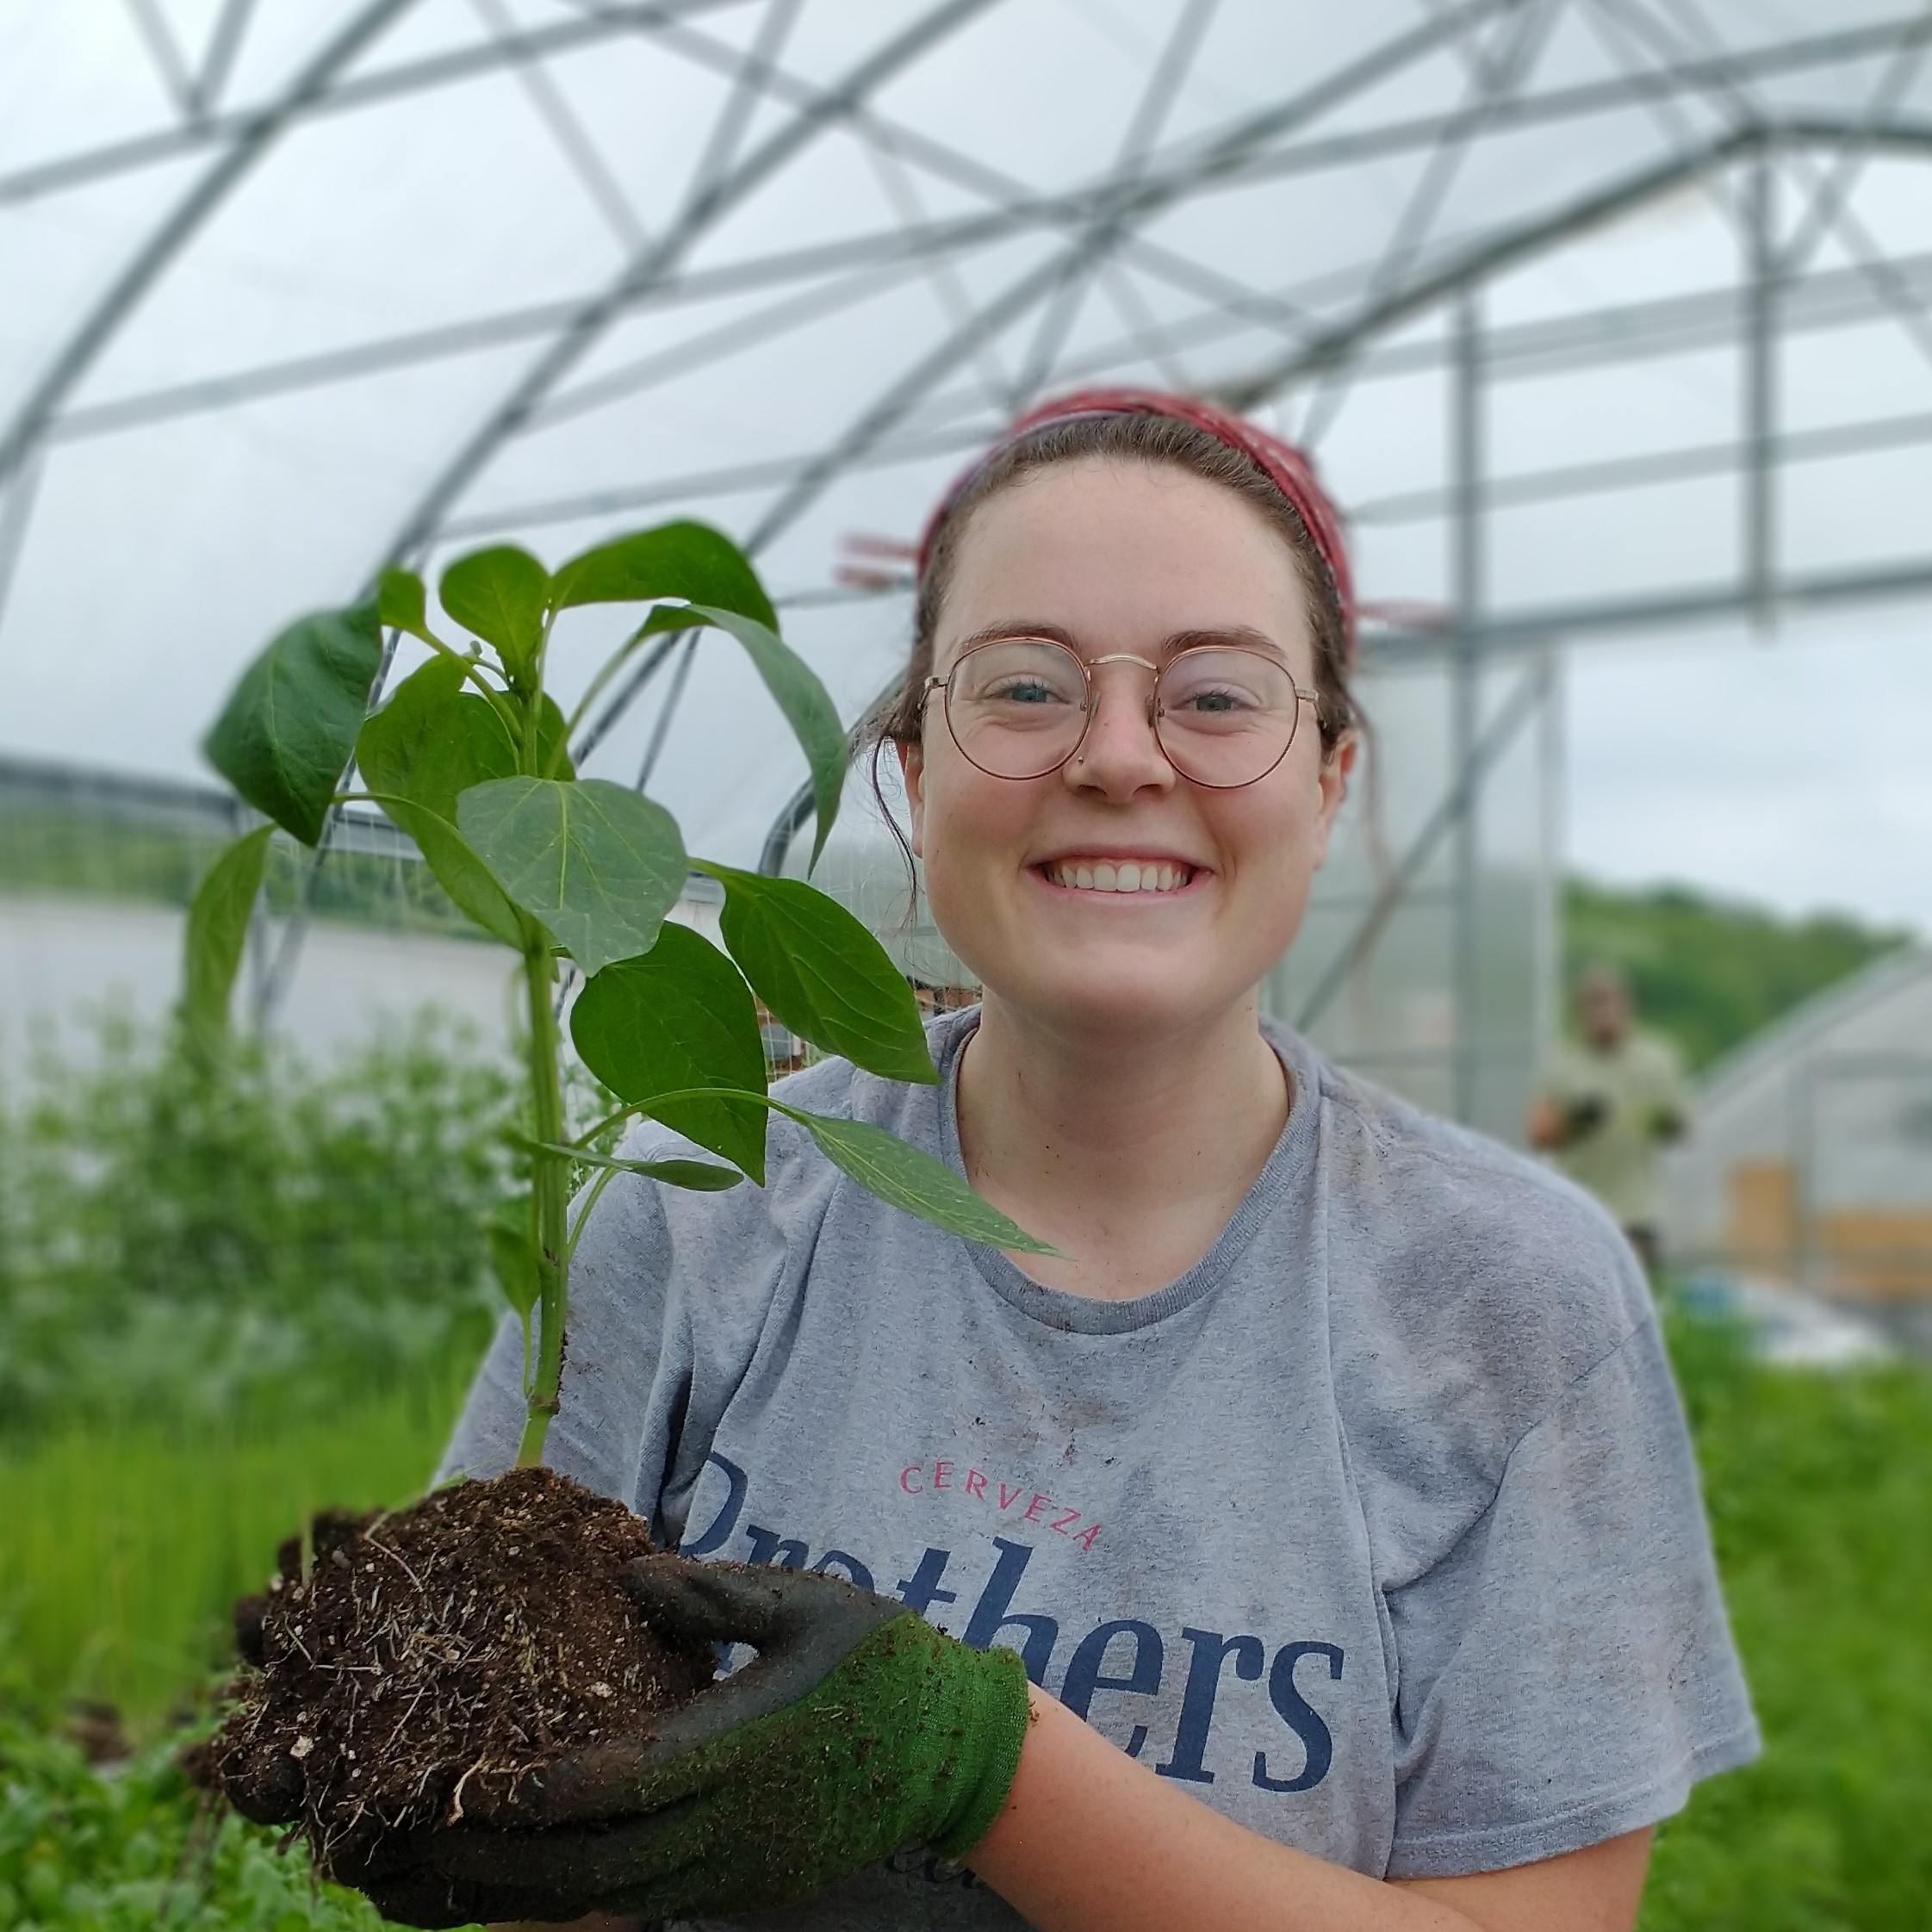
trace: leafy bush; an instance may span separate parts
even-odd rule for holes
[[[148,1932],[153,1928],[189,1927],[204,1932],[378,1932],[382,1922],[359,1895],[316,1883],[304,1861],[276,1854],[274,1834],[231,1815],[218,1820],[205,1812],[172,1760],[179,1741],[150,1749],[109,1778],[94,1772],[76,1749],[0,1710],[0,1924],[23,1932]]]
[[[513,1094],[507,1071],[457,1037],[427,1028],[388,1039],[332,1072],[313,1073],[284,1054],[247,1045],[214,1061],[170,1037],[147,1041],[124,1025],[107,1028],[97,1063],[84,1070],[47,1065],[19,1105],[0,1110],[0,1426],[16,1430],[93,1415],[209,1417],[254,1403],[327,1409],[344,1389],[384,1386],[460,1352],[488,1326],[491,1305],[481,1219],[513,1186],[519,1162],[505,1136]]]

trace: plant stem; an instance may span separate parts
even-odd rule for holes
[[[533,1383],[526,1391],[526,1419],[517,1457],[519,1468],[540,1462],[550,1421],[558,1408],[563,1357],[567,1275],[568,1155],[533,1153],[532,1187],[539,1276],[537,1359]],[[558,1036],[554,1003],[555,961],[547,941],[531,943],[525,954],[533,1139],[553,1146],[563,1136],[563,1110],[558,1063]]]

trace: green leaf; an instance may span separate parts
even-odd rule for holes
[[[317,844],[339,778],[349,761],[382,654],[376,608],[370,606],[309,614],[279,633],[245,672],[202,744],[206,756],[245,799],[306,845]]]
[[[233,985],[241,960],[253,905],[262,879],[272,826],[263,825],[235,840],[219,854],[197,888],[188,910],[185,936],[183,1017],[191,1042],[210,1057],[218,1053],[227,1035]]]
[[[484,1233],[492,1268],[507,1302],[519,1315],[526,1318],[541,1295],[541,1275],[537,1251],[532,1231],[533,1215],[532,1196],[528,1191],[499,1206],[484,1221]]]
[[[725,608],[693,602],[689,610],[693,618],[729,631],[743,647],[791,727],[807,759],[813,793],[816,828],[811,861],[815,866],[836,817],[848,756],[848,741],[835,704],[817,674],[764,623]]]
[[[575,766],[563,748],[568,721],[553,698],[545,692],[538,700],[538,761],[542,776],[568,780],[575,776]],[[556,758],[556,768],[550,768],[553,756]]]
[[[686,881],[686,860],[676,822],[661,806],[607,780],[554,780],[520,776],[492,780],[465,791],[457,800],[457,828],[513,902],[548,929],[587,975],[649,950]]]
[[[635,1174],[682,1188],[699,1191],[722,1191],[739,1184],[745,1177],[738,1170],[686,1159],[669,1158],[654,1160],[636,1160],[594,1153],[581,1149],[532,1142],[528,1144],[535,1152],[565,1154],[591,1167]]]
[[[386,702],[363,724],[356,742],[356,760],[370,792],[420,806],[446,821],[453,818],[457,794],[473,786],[517,773],[516,748],[501,717],[489,699],[466,689],[465,665],[460,659],[435,655],[401,681]],[[390,811],[404,830],[413,831],[408,816]]]
[[[419,806],[407,809],[407,829],[433,875],[455,904],[487,933],[507,945],[522,950],[529,935],[527,923],[481,860],[449,821]],[[399,808],[385,801],[385,809],[397,817]]]
[[[550,575],[534,556],[515,545],[498,545],[475,551],[454,561],[444,571],[439,583],[439,599],[450,617],[497,649],[506,672],[519,685],[528,683],[543,637],[546,604],[551,588]]]
[[[697,866],[723,883],[727,895],[721,923],[729,950],[770,1011],[796,1034],[883,1077],[923,1084],[937,1081],[910,985],[870,931],[834,899],[802,880],[760,875],[699,860]]]
[[[551,581],[551,597],[556,609],[597,602],[645,601],[673,597],[736,612],[775,630],[777,616],[751,564],[739,548],[719,531],[698,521],[679,520],[599,544],[560,567]]]
[[[667,923],[650,952],[607,966],[591,977],[571,1009],[571,1038],[587,1066],[624,1102],[645,1109],[687,1138],[734,1162],[762,1183],[767,1116],[761,1100],[705,1096],[653,1106],[657,1096],[695,1088],[729,1088],[762,1096],[766,1078],[764,1053],[752,993],[736,968],[716,947],[687,928]]]
[[[985,1200],[947,1165],[886,1131],[869,1123],[810,1112],[773,1100],[771,1107],[804,1127],[818,1147],[836,1167],[877,1197],[944,1230],[986,1246],[1053,1256],[1060,1252],[1034,1239]]]
[[[452,823],[457,796],[473,785],[515,773],[518,763],[506,726],[489,700],[465,689],[464,664],[440,654],[430,659],[400,683],[387,702],[364,722],[357,741],[357,760],[363,776],[394,823],[414,840],[430,869],[458,908],[494,937],[520,948],[525,936],[524,922],[477,855],[465,844]]]
[[[419,574],[396,566],[385,567],[379,575],[376,603],[378,624],[413,636],[426,642],[434,642],[427,624],[425,587]]]

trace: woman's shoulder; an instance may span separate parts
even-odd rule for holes
[[[1488,1311],[1477,1333],[1500,1326],[1520,1339],[1526,1326],[1591,1357],[1649,1318],[1650,1298],[1636,1258],[1616,1222],[1593,1198],[1550,1166],[1482,1133],[1437,1116],[1357,1076],[1318,1059],[1323,1123],[1326,1216],[1333,1241],[1338,1233],[1375,1258],[1374,1281],[1387,1295],[1456,1306],[1463,1319]]]
[[[1645,1337],[1656,1320],[1648,1285],[1623,1233],[1594,1200],[1548,1167],[1486,1136],[1435,1116],[1311,1054],[1321,1103],[1322,1210],[1335,1393],[1372,1513],[1418,1562],[1487,1506],[1516,1447],[1611,1358]]]

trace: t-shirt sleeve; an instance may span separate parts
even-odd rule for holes
[[[1689,1444],[1655,1320],[1648,1320],[1572,1384],[1511,1451],[1492,1504],[1438,1563],[1388,1598],[1398,1662],[1396,1702],[1397,1809],[1389,1877],[1443,1876],[1506,1867],[1555,1855],[1651,1823],[1681,1806],[1694,1780],[1747,1761],[1757,1751],[1757,1732],[1729,1633],[1705,1531]]]

